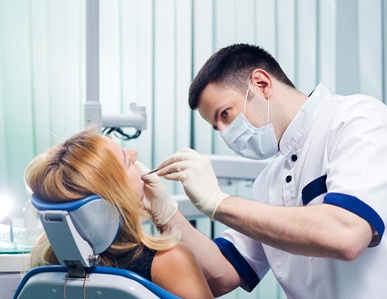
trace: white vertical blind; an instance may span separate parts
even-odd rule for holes
[[[175,38],[175,23],[176,17],[175,8],[175,4],[173,0],[168,0],[164,1],[154,1],[154,67],[153,71],[154,77],[154,91],[153,102],[154,108],[153,145],[153,159],[156,164],[160,162],[163,158],[173,153],[175,148],[176,132],[176,128],[179,124],[175,122],[176,109],[175,100],[176,65],[175,61],[177,45]]]
[[[337,45],[336,50],[336,79],[337,89],[346,94],[353,92],[357,92],[360,85],[360,80],[359,76],[360,72],[359,63],[359,27],[358,29],[359,22],[358,5],[357,1],[348,0],[336,1],[337,13],[337,20],[336,27],[337,37],[336,41]],[[341,80],[341,78],[345,78],[346,76],[347,80]],[[348,74],[352,74],[349,77]]]
[[[382,78],[383,76],[382,85],[382,96],[384,101],[387,105],[387,49],[387,18],[384,16],[387,16],[387,5],[386,1],[381,1],[382,6],[381,10],[382,28],[382,43],[383,44],[379,45],[383,54],[381,64],[383,69]]]
[[[133,98],[126,99],[129,103],[134,101],[141,105],[147,107],[148,119],[147,130],[143,132],[137,142],[137,147],[139,154],[139,159],[149,166],[154,166],[153,157],[154,148],[153,137],[154,119],[152,113],[154,109],[153,103],[154,91],[154,72],[153,68],[154,62],[154,56],[153,41],[154,37],[153,32],[154,23],[153,18],[153,0],[148,0],[140,1],[132,0],[135,4],[130,9],[134,11],[135,17],[131,21],[131,27],[136,27],[132,43],[134,44],[133,49],[135,58],[134,62],[135,66],[130,68],[134,69],[134,73],[132,77],[135,81],[124,82],[133,89]]]
[[[193,79],[194,75],[198,72],[200,68],[214,51],[214,43],[215,33],[213,29],[214,25],[214,1],[202,0],[193,0],[193,26],[192,33],[193,37],[192,52],[192,67],[191,74]],[[193,142],[192,147],[193,145],[197,151],[204,153],[212,153],[212,137],[214,133],[211,127],[201,118],[197,112],[193,112],[193,122],[191,134],[193,134],[192,138]]]
[[[383,58],[382,41],[383,27],[382,29],[381,7],[382,3],[378,0],[358,0],[358,7],[359,33],[358,31],[359,38],[358,42],[359,52],[359,83],[360,87],[359,92],[373,95],[376,97],[381,99],[383,95],[383,91],[381,87],[383,83],[383,64],[381,63]]]
[[[300,90],[307,94],[322,80],[334,93],[366,93],[386,102],[387,82],[387,3],[382,0],[273,0],[100,0],[100,93],[103,113],[129,113],[129,103],[134,102],[148,109],[148,129],[136,140],[122,143],[123,146],[138,149],[139,159],[151,167],[156,166],[163,158],[184,147],[192,147],[204,154],[232,154],[215,131],[196,112],[191,112],[187,104],[188,88],[194,76],[210,55],[220,48],[233,43],[248,43],[261,45],[275,56],[289,76]],[[22,177],[25,167],[35,155],[83,128],[83,106],[85,98],[85,0],[0,0],[0,193],[9,192],[20,208],[27,199]],[[270,280],[248,296],[243,290],[235,292],[225,298],[270,298],[283,296],[274,280]],[[251,198],[250,188],[238,185],[226,189]],[[180,185],[168,182],[171,193],[182,192]]]
[[[294,84],[302,91],[308,94],[312,91],[316,84],[317,54],[317,5],[316,0],[311,0],[309,1],[302,1],[298,2],[295,8],[295,30],[297,33],[295,36],[295,61],[294,65],[295,69],[294,76]]]
[[[0,101],[2,108],[2,117],[0,126],[4,128],[2,139],[3,143],[1,148],[4,152],[0,155],[3,159],[0,164],[1,173],[0,182],[0,190],[8,189],[14,191],[16,195],[15,203],[20,203],[20,197],[25,194],[20,187],[22,181],[20,175],[23,171],[24,166],[21,162],[26,150],[31,151],[34,147],[33,135],[29,128],[34,116],[32,102],[31,67],[30,32],[28,25],[30,17],[29,5],[24,5],[23,1],[2,1],[0,4],[0,22],[1,38],[0,42],[1,52],[1,92]]]
[[[316,55],[317,63],[315,71],[316,73],[316,82],[324,82],[333,91],[337,90],[336,77],[336,66],[337,62],[336,53],[336,38],[337,34],[336,29],[336,18],[337,12],[336,5],[336,1],[332,0],[327,1],[318,1],[317,12],[317,26],[316,30],[317,44]]]

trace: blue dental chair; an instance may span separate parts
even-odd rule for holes
[[[74,299],[81,298],[93,299],[142,298],[151,299],[155,298],[178,299],[178,297],[156,285],[132,271],[104,266],[98,266],[99,255],[107,249],[115,239],[120,229],[120,214],[115,206],[95,194],[77,201],[58,204],[47,203],[32,194],[32,202],[39,212],[40,218],[43,226],[54,252],[61,265],[43,266],[31,269],[23,278],[14,295],[14,299]]]

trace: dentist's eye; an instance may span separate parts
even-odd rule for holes
[[[226,120],[228,118],[229,112],[231,110],[227,109],[221,112],[221,118],[222,120]]]

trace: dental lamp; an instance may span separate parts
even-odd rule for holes
[[[127,140],[136,138],[140,135],[141,131],[146,129],[147,116],[145,107],[136,105],[136,103],[131,103],[130,108],[133,113],[129,115],[123,115],[119,114],[107,115],[102,114],[99,92],[100,83],[99,80],[99,0],[87,0],[86,5],[86,91],[86,99],[84,107],[85,126],[95,126],[99,132],[102,132],[102,128],[108,128],[108,132],[110,133],[114,131],[119,133]],[[136,129],[136,133],[130,136],[124,133],[121,129],[123,127],[130,127]]]

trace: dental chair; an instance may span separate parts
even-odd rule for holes
[[[42,224],[55,254],[61,265],[43,266],[31,269],[23,278],[14,295],[14,299],[74,299],[81,298],[94,299],[143,298],[150,299],[154,298],[177,299],[178,297],[156,285],[132,271],[110,267],[98,266],[99,255],[109,248],[115,239],[120,229],[120,214],[116,207],[107,201],[96,195],[90,196],[77,201],[57,204],[48,203],[43,201],[34,195],[32,195],[31,201],[38,210]]]

